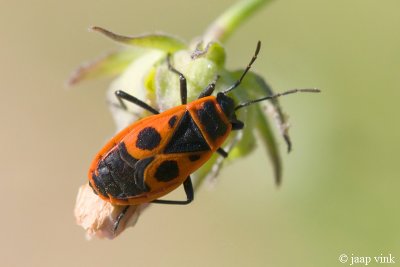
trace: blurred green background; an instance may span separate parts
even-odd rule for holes
[[[34,1],[0,1],[0,59],[1,94],[0,112],[2,127],[0,134],[1,153],[0,157],[1,179],[0,196],[2,209],[0,255],[0,266],[347,266],[337,260],[340,254],[369,257],[392,254],[400,262],[399,172],[398,168],[400,145],[399,106],[400,28],[400,1],[346,0],[327,1],[311,0],[277,0],[266,6],[242,26],[227,43],[228,68],[241,68],[247,63],[257,40],[263,41],[263,48],[253,70],[263,75],[276,91],[308,87],[322,88],[321,95],[297,95],[281,99],[284,109],[290,116],[294,152],[286,156],[282,140],[284,175],[281,189],[274,186],[270,163],[262,148],[252,155],[224,169],[213,189],[203,188],[197,192],[195,203],[186,207],[153,206],[142,215],[137,225],[113,241],[101,240],[85,241],[83,230],[75,224],[72,212],[78,187],[86,181],[86,172],[94,154],[114,132],[114,125],[105,103],[105,93],[109,80],[87,82],[71,89],[65,89],[63,84],[73,69],[81,62],[113,49],[116,45],[97,34],[86,32],[87,26],[98,25],[122,34],[130,35],[162,30],[189,40],[202,34],[208,24],[235,1],[214,1],[126,1],[47,1]]]

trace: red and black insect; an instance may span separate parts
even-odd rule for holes
[[[197,100],[187,103],[187,85],[185,76],[171,65],[168,55],[167,61],[169,69],[178,75],[180,80],[181,105],[160,113],[159,111],[133,96],[123,91],[115,91],[116,96],[122,107],[126,108],[124,101],[133,103],[154,114],[132,124],[123,130],[110,140],[96,156],[89,170],[89,184],[102,199],[117,205],[127,205],[117,219],[114,230],[118,227],[119,222],[126,212],[130,205],[137,205],[149,202],[167,204],[188,204],[193,200],[194,194],[190,175],[200,167],[216,152],[225,157],[229,156],[221,147],[232,130],[241,130],[245,124],[237,119],[235,112],[240,109],[251,104],[270,99],[286,94],[294,93],[299,91],[316,92],[316,89],[304,89],[288,91],[284,93],[269,96],[235,105],[234,100],[226,94],[237,88],[255,60],[260,50],[261,43],[258,42],[255,53],[247,67],[239,79],[230,87],[214,96],[212,94],[215,88],[216,80],[211,83],[202,91]],[[158,199],[183,184],[187,200],[170,200]]]

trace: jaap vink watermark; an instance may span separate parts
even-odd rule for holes
[[[385,255],[383,254],[378,255],[380,256],[360,256],[352,254],[348,255],[349,254],[341,254],[339,257],[339,262],[344,263],[346,263],[351,266],[354,265],[358,264],[363,265],[369,265],[370,263],[383,264],[392,264],[396,263],[396,258],[390,253]]]

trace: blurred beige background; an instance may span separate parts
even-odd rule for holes
[[[1,223],[0,266],[347,266],[337,260],[340,254],[369,257],[392,254],[400,262],[399,166],[400,34],[400,1],[344,0],[330,1],[308,0],[278,0],[265,7],[237,31],[227,44],[228,68],[244,67],[256,41],[260,39],[264,45],[254,69],[263,74],[276,91],[305,87],[323,88],[323,94],[291,96],[281,100],[291,119],[294,150],[290,155],[284,155],[284,178],[282,188],[274,187],[270,164],[263,149],[224,170],[213,190],[203,189],[197,192],[195,204],[185,207],[153,206],[142,215],[138,224],[114,241],[85,240],[83,230],[75,224],[72,212],[78,187],[86,181],[86,172],[94,154],[114,132],[114,125],[105,103],[105,93],[109,80],[88,82],[68,90],[62,86],[72,70],[81,62],[113,49],[116,45],[97,34],[86,32],[87,26],[98,25],[126,35],[162,30],[188,39],[200,35],[209,23],[235,1],[135,1],[131,0],[101,1],[0,1],[0,75],[1,83],[0,114],[2,123],[0,164],[1,176],[0,196],[3,213]],[[281,141],[282,153],[286,149]]]

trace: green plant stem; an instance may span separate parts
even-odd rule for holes
[[[218,41],[224,43],[236,29],[240,25],[249,17],[255,13],[255,11],[259,10],[262,5],[272,0],[242,0],[237,3],[231,7],[216,19],[210,26],[206,31],[204,35],[204,42],[207,43],[211,41]]]

